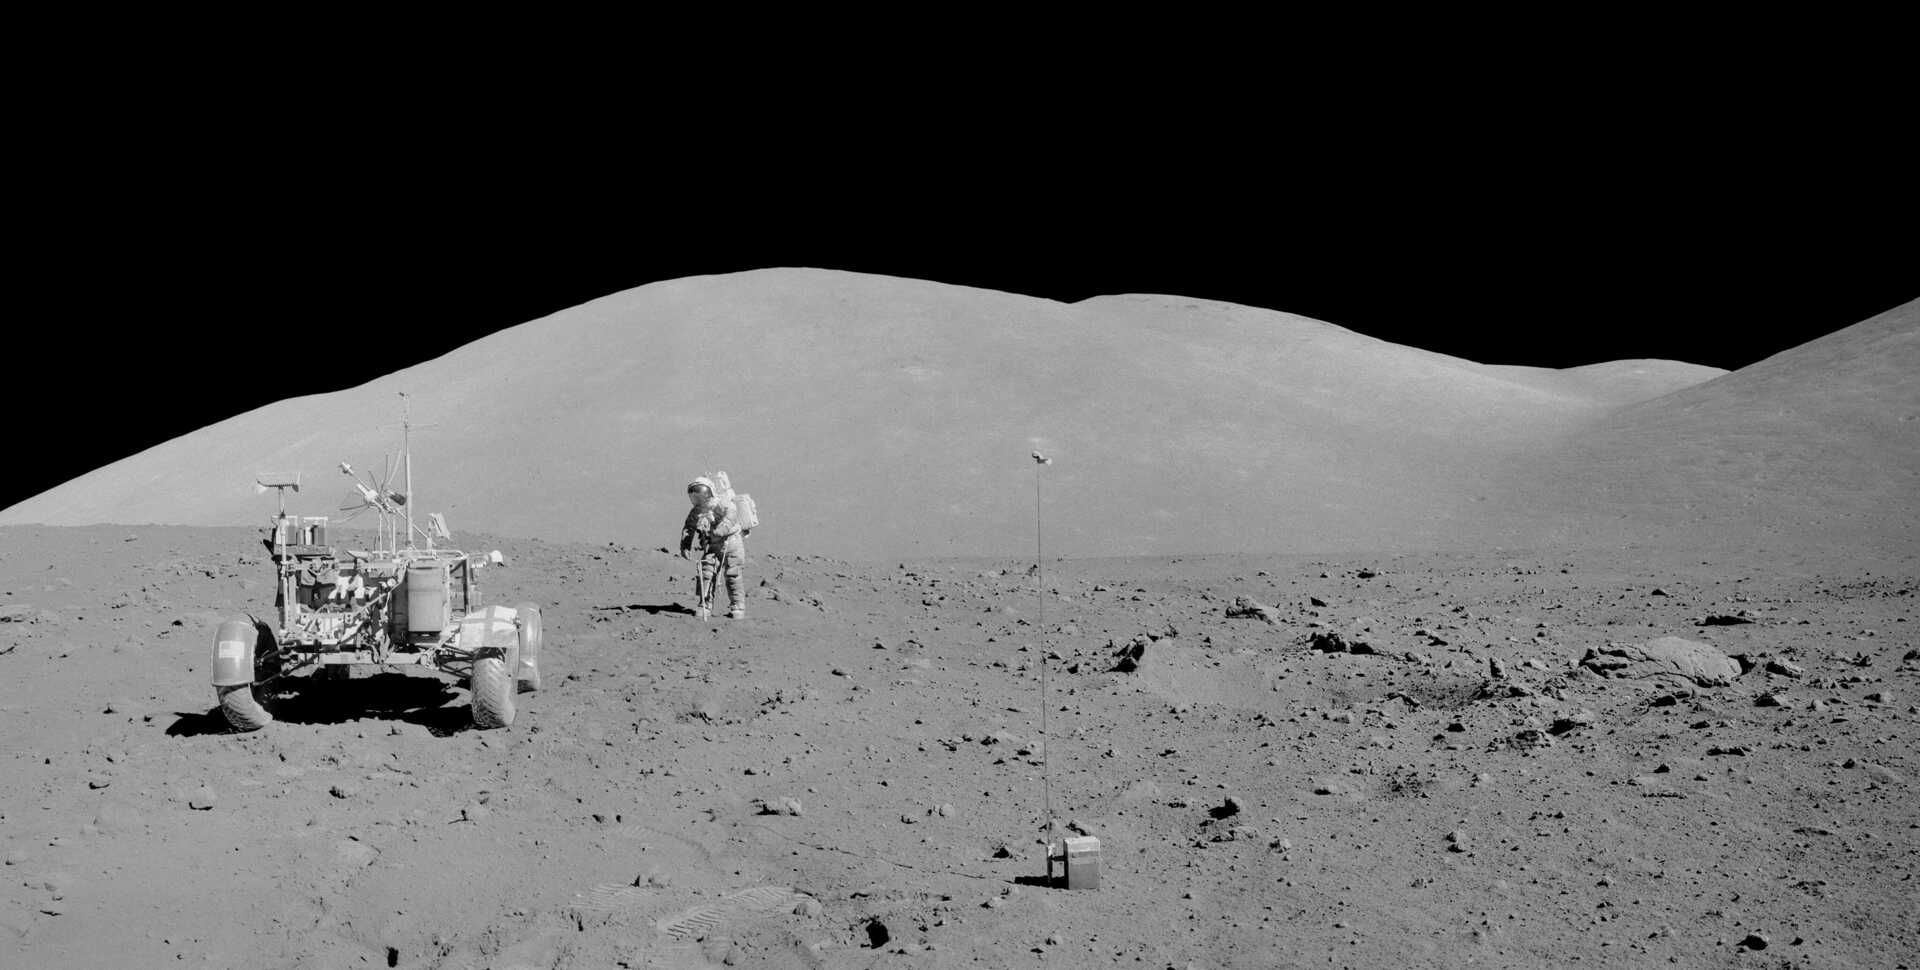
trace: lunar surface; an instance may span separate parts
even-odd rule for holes
[[[1920,965],[1920,542],[1920,304],[1911,304],[1731,374],[1664,360],[1556,370],[1488,366],[1395,346],[1284,313],[1152,295],[1065,304],[903,280],[771,270],[658,284],[558,313],[352,391],[273,405],[117,463],[0,513],[0,963],[7,966],[543,968],[630,967],[1907,967]],[[209,683],[213,629],[224,619],[273,611],[273,571],[260,539],[274,500],[251,490],[255,473],[301,471],[291,512],[332,514],[341,458],[366,467],[397,448],[400,390],[413,397],[419,508],[447,512],[460,549],[503,554],[482,576],[485,602],[542,605],[544,682],[505,730],[474,730],[463,682],[422,671],[357,667],[346,681],[291,675],[264,692],[277,721],[258,733],[230,732]],[[744,620],[694,616],[690,565],[671,554],[688,476],[719,466],[759,500]],[[1101,887],[1071,891],[1045,881],[1048,833],[1100,839]],[[1046,558],[1034,557],[1034,474],[1042,478]],[[714,397],[716,359],[734,369],[736,394]]]

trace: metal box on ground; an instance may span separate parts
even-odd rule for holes
[[[1100,885],[1100,844],[1097,836],[1068,837],[1061,843],[1049,844],[1048,871],[1048,883],[1067,889],[1098,889]],[[1059,876],[1054,875],[1056,862],[1062,871]]]

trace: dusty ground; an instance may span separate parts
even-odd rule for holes
[[[1920,965],[1920,661],[1914,660],[1917,556],[1872,560],[1809,551],[1701,548],[1323,558],[1200,557],[1049,562],[1044,627],[1029,561],[854,562],[757,555],[747,620],[702,622],[685,613],[690,566],[655,549],[468,538],[468,548],[504,550],[510,567],[487,572],[488,601],[544,604],[547,690],[523,697],[518,723],[503,732],[468,729],[465,691],[449,680],[367,671],[349,683],[296,683],[275,702],[281,722],[252,736],[227,733],[207,682],[212,627],[223,616],[271,607],[271,577],[251,529],[116,527],[0,529],[0,723],[7,737],[0,807],[0,965],[282,967],[1002,966],[1285,967],[1477,966],[1892,967]],[[1731,686],[1675,691],[1673,683],[1602,678],[1578,666],[1588,649],[1670,635],[1706,642],[1746,663]],[[1042,886],[1039,649],[1052,650],[1052,775],[1058,818],[1101,837],[1106,885],[1091,893]],[[1238,595],[1272,606],[1275,623],[1225,616]],[[1323,653],[1304,641],[1331,631],[1376,653]],[[1116,651],[1145,642],[1138,671],[1113,672]],[[764,814],[787,797],[801,814]]]

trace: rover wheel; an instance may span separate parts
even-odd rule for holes
[[[259,730],[275,719],[258,701],[251,683],[217,688],[222,712],[229,724],[236,730],[244,732]]]
[[[254,664],[256,684],[263,683],[279,676],[284,672],[285,658],[277,642],[272,626],[266,622],[253,620],[256,631],[256,640]]]
[[[515,606],[516,615],[520,622],[518,662],[515,679],[519,691],[534,691],[541,689],[542,679],[538,664],[542,643],[542,626],[539,606],[531,602],[523,602]]]
[[[515,685],[508,662],[516,658],[490,654],[473,660],[470,678],[470,705],[473,724],[478,729],[494,729],[510,726],[515,716]]]

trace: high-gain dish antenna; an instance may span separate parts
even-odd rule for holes
[[[411,474],[410,434],[411,430],[410,396],[400,391],[403,407],[403,446],[399,456],[383,455],[383,473],[377,476],[370,473],[363,479],[348,462],[343,461],[337,467],[353,481],[355,491],[348,494],[340,506],[340,511],[347,514],[343,521],[348,521],[370,509],[380,514],[380,541],[383,548],[399,551],[400,528],[391,521],[398,516],[403,522],[407,541],[406,548],[413,549],[416,534],[425,539],[428,551],[434,550],[434,540],[450,538],[443,518],[437,514],[429,518],[429,528],[423,529],[415,525],[412,514],[416,502]],[[402,488],[393,487],[396,474],[405,476]]]
[[[348,494],[339,507],[340,512],[347,513],[341,522],[348,522],[370,509],[374,510],[380,515],[379,540],[382,547],[397,545],[397,537],[393,537],[390,519],[408,502],[405,493],[395,491],[390,487],[395,468],[392,458],[382,456],[386,472],[378,478],[369,473],[364,483],[350,463],[343,461],[337,467],[352,480],[355,491]]]

